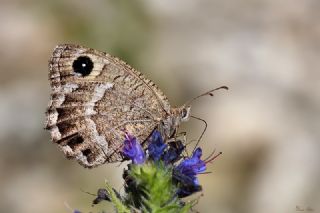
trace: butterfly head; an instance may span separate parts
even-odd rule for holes
[[[183,107],[176,108],[172,108],[169,116],[162,120],[162,124],[160,130],[161,128],[163,132],[165,137],[170,138],[175,134],[181,123],[181,122],[185,122],[189,120],[190,116],[191,106],[181,106]]]
[[[227,89],[229,88],[225,86],[221,86],[221,87],[216,88],[206,92],[188,101],[182,106],[178,108],[172,108],[171,111],[170,115],[163,121],[163,126],[166,134],[164,134],[170,138],[177,132],[177,130],[182,122],[185,122],[189,120],[190,117],[195,118],[199,120],[203,120],[196,117],[192,116],[191,115],[191,104],[196,100],[202,97],[207,96],[213,96],[213,92],[217,90],[224,89],[228,90]]]
[[[177,127],[179,126],[181,122],[185,122],[188,121],[191,115],[191,106],[188,106],[184,105],[182,106],[177,108],[173,108],[171,114],[170,118],[171,118],[173,126]]]

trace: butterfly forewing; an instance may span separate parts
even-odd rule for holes
[[[60,45],[55,48],[49,63],[49,77],[52,90],[50,102],[47,111],[47,121],[46,126],[51,132],[52,141],[58,144],[67,157],[76,158],[78,162],[86,167],[92,167],[97,166],[106,162],[114,162],[122,160],[121,152],[125,132],[128,132],[138,138],[140,142],[144,142],[146,139],[165,117],[170,111],[170,106],[168,100],[160,90],[150,80],[146,79],[143,75],[120,60],[102,52],[87,48],[75,45]]]

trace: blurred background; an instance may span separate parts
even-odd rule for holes
[[[41,212],[52,213],[71,212],[65,204],[85,212],[111,211],[113,207],[106,203],[91,207],[92,196],[82,192],[81,189],[93,193],[107,180],[118,189],[122,190],[120,177],[124,165],[112,164],[89,170],[83,168],[74,161],[67,160],[54,144],[50,142],[49,133],[44,130],[45,111],[50,95],[47,64],[53,48],[59,43],[76,43],[104,51],[121,58],[153,80],[167,95],[173,105],[181,105],[189,99],[209,89],[224,85],[230,86],[230,91],[218,91],[215,96],[201,99],[193,104],[192,114],[206,120],[210,124],[201,144],[205,151],[204,156],[208,155],[215,149],[224,153],[207,168],[213,173],[199,176],[203,187],[203,193],[195,210],[200,212],[239,213],[288,213],[300,210],[320,212],[320,92],[320,0],[257,0],[174,0],[104,0],[80,1],[0,0],[0,7],[0,204],[0,212],[21,213],[32,213]],[[188,131],[188,140],[197,139],[203,128],[203,123],[196,120],[191,120],[180,129]]]

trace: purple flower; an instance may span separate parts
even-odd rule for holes
[[[132,135],[126,133],[125,137],[126,137],[125,141],[124,142],[124,146],[122,151],[124,155],[125,156],[131,159],[134,164],[140,164],[144,163],[145,159],[145,154],[140,144],[134,136],[130,136]]]
[[[180,173],[190,177],[196,176],[196,175],[205,171],[206,169],[206,163],[202,160],[200,159],[202,155],[202,151],[201,148],[197,148],[194,152],[191,158],[188,158],[182,161],[176,168],[176,170]],[[196,185],[196,180],[195,183]]]
[[[185,197],[201,190],[201,185],[200,187],[199,181],[196,175],[202,173],[206,170],[206,162],[200,159],[202,155],[202,151],[201,148],[197,148],[194,152],[191,158],[188,158],[182,161],[178,166],[174,168],[173,174],[174,180],[178,182],[178,184],[179,188],[177,193],[179,197]]]
[[[169,149],[164,153],[163,157],[163,161],[167,164],[171,163],[172,164],[178,161],[181,157],[182,152],[185,148],[184,144],[179,140],[175,140],[177,141],[169,142]]]
[[[150,139],[150,143],[148,147],[149,157],[155,161],[158,161],[161,157],[164,152],[164,151],[167,146],[163,141],[163,139],[159,131],[155,130],[154,131]]]
[[[97,204],[104,200],[108,201],[112,201],[111,200],[106,189],[102,188],[100,188],[99,190],[98,188],[97,196],[93,201],[93,205]]]

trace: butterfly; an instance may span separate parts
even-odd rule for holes
[[[157,128],[165,138],[172,138],[176,133],[180,123],[189,120],[191,105],[185,104],[180,107],[172,107],[164,94],[153,82],[121,60],[106,53],[82,46],[70,44],[63,44],[56,46],[49,61],[49,78],[51,89],[50,99],[46,113],[46,119],[45,128],[50,131],[51,139],[63,152],[67,158],[75,159],[82,165],[89,168],[98,166],[105,163],[118,162],[123,161],[121,150],[127,132],[136,137],[143,145],[147,144],[147,139]]]

